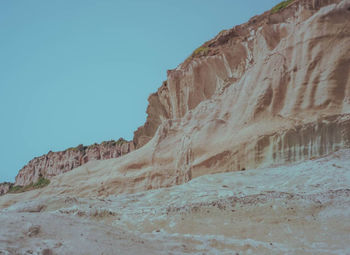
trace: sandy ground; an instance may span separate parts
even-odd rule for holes
[[[41,196],[29,201],[23,200],[6,207],[12,197],[19,201],[19,196],[9,195],[1,197],[0,204],[3,209],[0,212],[0,254],[185,254],[350,254],[350,150],[343,150],[323,158],[285,166],[203,176],[182,185],[132,194],[112,195],[105,197],[88,198],[69,195]]]

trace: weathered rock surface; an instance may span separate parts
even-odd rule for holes
[[[168,71],[168,78],[157,92],[149,97],[148,117],[146,124],[135,132],[134,142],[137,147],[145,146],[117,166],[121,172],[126,174],[128,182],[134,181],[130,189],[120,184],[118,191],[148,189],[169,186],[182,183],[204,174],[239,170],[302,160],[321,156],[341,148],[348,148],[350,144],[349,136],[350,130],[350,1],[346,0],[313,1],[309,0],[298,0],[276,14],[268,12],[253,18],[247,23],[223,32],[197,49],[192,56],[174,70]],[[118,183],[123,183],[122,177],[118,177]]]
[[[14,183],[5,182],[4,183],[0,183],[0,195],[6,194],[9,190],[13,184]]]
[[[330,110],[337,112],[349,112],[350,97],[349,86],[349,18],[348,2],[344,1],[336,7],[340,0],[315,1],[309,0],[298,0],[280,12],[273,14],[267,12],[262,15],[253,17],[249,22],[220,33],[217,37],[201,46],[198,51],[175,69],[168,71],[168,80],[162,84],[158,91],[149,97],[148,116],[146,123],[135,132],[134,142],[138,148],[143,145],[152,138],[162,120],[182,118],[202,102],[212,99],[226,100],[225,106],[230,108],[218,116],[225,121],[228,117],[238,124],[247,123],[255,119],[268,116],[275,117],[279,116],[285,118],[313,111],[319,116]],[[328,6],[321,11],[323,6]]]
[[[164,120],[172,118],[171,111],[170,106],[171,108],[171,103],[169,99],[169,93],[168,88],[167,81],[165,81],[156,93],[151,94],[148,99],[149,103],[146,113],[148,114],[147,119],[145,124],[137,129],[134,133],[134,137],[133,141],[137,148],[139,148],[146,144],[154,135],[156,131],[160,125]]]
[[[42,156],[34,158],[25,166],[21,169],[16,177],[15,186],[19,185],[22,186],[30,184],[37,181],[40,175],[46,178],[51,178],[54,176],[64,173],[93,160],[99,160],[116,158],[128,153],[134,149],[133,143],[123,140],[115,141],[102,142],[101,144],[95,144],[88,146],[80,145],[74,148],[70,148],[66,150],[57,152],[50,152]]]

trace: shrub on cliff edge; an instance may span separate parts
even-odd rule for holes
[[[209,52],[210,49],[207,47],[202,46],[198,48],[192,53],[192,57],[202,56],[206,56]]]
[[[45,186],[49,185],[50,181],[50,180],[43,177],[40,177],[38,181],[34,183],[24,186],[11,186],[8,192],[9,193],[19,193],[28,191],[45,187]]]
[[[284,1],[283,1],[275,6],[275,8],[274,6],[271,10],[272,13],[276,13],[281,10],[288,6],[288,5],[294,1],[295,0],[286,0]]]

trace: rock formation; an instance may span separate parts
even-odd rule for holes
[[[204,174],[231,171],[296,161],[318,157],[350,146],[350,18],[350,1],[331,0],[323,1],[300,0],[294,1],[278,13],[269,12],[254,17],[247,23],[219,33],[215,38],[203,44],[187,59],[175,69],[168,71],[168,78],[156,93],[150,96],[147,122],[135,132],[134,142],[137,148],[150,141],[142,150],[149,150],[151,155],[147,158],[137,157],[133,163],[125,166],[125,170],[147,169],[151,171],[136,180],[142,180],[144,189],[178,184]]]
[[[168,71],[168,79],[163,84],[158,91],[149,97],[148,116],[146,123],[135,132],[134,142],[138,148],[152,138],[162,120],[167,119],[179,119],[195,108],[202,102],[214,99],[226,100],[227,94],[232,97],[230,112],[235,113],[234,122],[248,123],[264,116],[287,118],[305,112],[317,111],[318,117],[329,110],[336,112],[349,112],[350,97],[349,92],[349,56],[348,39],[349,33],[347,4],[344,3],[331,13],[327,13],[326,9],[314,17],[311,17],[324,6],[340,2],[339,0],[305,1],[295,1],[286,8],[277,13],[267,12],[259,16],[255,16],[247,23],[219,33],[215,38],[207,42],[197,49],[193,54],[174,70]],[[340,48],[331,48],[336,43]],[[338,13],[339,17],[335,18]]]
[[[134,149],[133,143],[126,141],[122,138],[117,141],[113,140],[87,146],[80,145],[74,148],[70,148],[66,150],[57,152],[50,152],[42,156],[35,158],[20,170],[16,178],[15,186],[24,186],[36,182],[39,178],[41,176],[48,178],[64,173],[82,165],[92,160],[99,160],[116,158],[128,153]]]
[[[32,182],[41,175],[51,179],[49,186],[17,194],[9,194],[0,197],[0,254],[132,254],[346,254],[350,249],[350,54],[350,0],[287,0],[280,11],[270,11],[254,17],[247,23],[219,33],[216,37],[195,50],[192,55],[175,69],[168,71],[168,78],[157,91],[149,97],[148,115],[145,125],[136,130],[133,141],[121,145],[113,142],[85,147],[81,146],[61,152],[51,153],[35,159],[22,169],[16,179],[16,184],[20,185]]]
[[[146,123],[135,131],[133,142],[119,146],[94,146],[48,154],[34,159],[20,171],[16,179],[16,185],[25,185],[37,179],[40,174],[49,178],[77,167],[92,159],[105,159],[117,157],[133,150],[134,146],[142,149],[119,165],[119,169],[128,172],[140,171],[136,178],[137,187],[143,189],[157,188],[181,183],[204,174],[239,170],[306,159],[321,156],[336,150],[350,146],[350,126],[349,122],[350,104],[350,18],[349,1],[333,0],[296,0],[278,12],[269,11],[259,16],[255,16],[246,23],[220,33],[213,39],[205,43],[175,69],[168,71],[168,77],[156,93],[150,95]]]
[[[14,183],[7,182],[3,182],[5,183],[0,183],[0,195],[6,194],[10,189],[13,184]]]

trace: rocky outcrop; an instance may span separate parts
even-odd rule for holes
[[[12,187],[13,183],[7,182],[3,182],[5,183],[0,183],[0,195],[6,194],[10,189]]]
[[[136,147],[139,148],[146,144],[154,135],[156,131],[159,126],[164,120],[172,118],[171,103],[169,97],[168,84],[165,80],[162,85],[157,92],[150,95],[148,99],[149,104],[146,112],[147,114],[147,119],[145,124],[137,129],[134,133],[134,137],[133,141]]]
[[[99,160],[115,158],[119,157],[128,153],[134,149],[133,143],[120,139],[117,141],[113,140],[87,146],[80,145],[74,148],[70,148],[66,150],[57,152],[50,152],[42,156],[35,158],[20,170],[16,178],[15,186],[24,186],[37,181],[41,175],[46,178],[52,178],[52,177],[71,170],[93,160]]]

